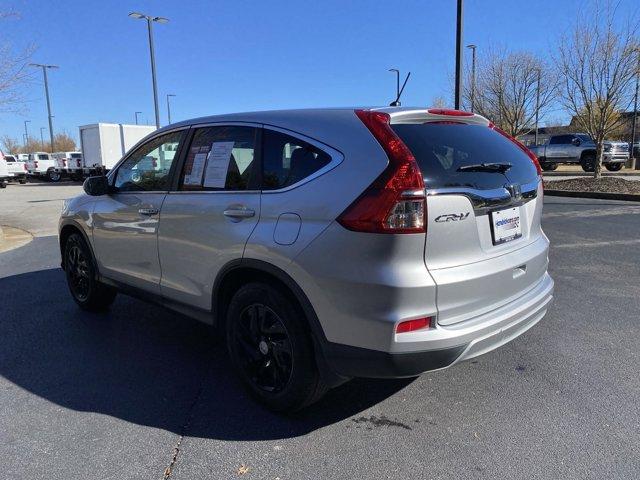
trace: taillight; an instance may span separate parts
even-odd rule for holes
[[[516,139],[492,123],[488,126],[508,139],[512,142],[526,154],[531,160],[536,168],[538,175],[542,176],[542,170],[538,160],[535,154],[524,145]]]
[[[38,167],[38,161],[34,161],[34,169],[37,169]]]
[[[27,162],[23,163],[23,167],[25,171],[28,171],[28,167],[27,167],[26,163]]]
[[[62,160],[63,168],[65,168],[67,166],[66,159],[64,159]]]
[[[152,157],[152,165],[154,169],[157,168],[157,159]]]
[[[432,317],[427,317],[411,320],[401,322],[396,325],[396,333],[404,333],[431,327],[432,321]]]
[[[77,167],[80,168],[81,166],[81,160],[79,159],[75,160],[77,161]]]
[[[459,110],[449,109],[441,109],[431,108],[433,109],[428,109],[427,112],[431,114],[451,116],[473,116],[474,114],[473,113]]]
[[[390,117],[387,113],[361,110],[356,110],[355,113],[380,144],[388,156],[389,162],[387,167],[380,175],[336,220],[343,226],[352,231],[375,233],[425,233],[426,229],[425,224],[426,210],[424,184],[421,171],[414,157],[408,148],[390,127]]]

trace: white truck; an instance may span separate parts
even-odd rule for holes
[[[60,181],[61,175],[55,168],[55,160],[52,154],[44,152],[35,152],[29,154],[28,159],[26,163],[28,172],[29,175],[42,178],[49,181],[56,182]]]
[[[84,165],[83,170],[83,176],[87,176],[103,174],[110,170],[124,155],[133,146],[146,136],[156,130],[155,126],[105,123],[98,123],[79,127],[81,148]]]
[[[55,161],[55,168],[57,172],[67,176],[74,181],[82,179],[83,166],[82,153],[75,151],[68,152],[57,152],[53,154]]]
[[[3,156],[5,161],[9,176],[9,181],[17,181],[21,184],[25,184],[27,180],[27,174],[26,161],[18,160],[15,155],[8,154]],[[1,151],[0,154],[1,157]]]

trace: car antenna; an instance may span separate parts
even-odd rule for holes
[[[396,107],[397,106],[401,106],[400,98],[405,88],[409,78],[412,72],[408,72],[401,89],[397,89],[397,94],[396,98],[392,103],[391,101],[390,106]],[[397,86],[399,86],[399,73],[400,72],[395,69],[391,69],[390,71],[396,71],[397,73]]]

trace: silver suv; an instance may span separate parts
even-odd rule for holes
[[[544,316],[552,299],[553,282],[547,272],[549,243],[540,226],[543,193],[538,161],[528,150],[480,116],[454,110],[407,108],[354,108],[260,112],[207,117],[175,124],[154,132],[134,147],[105,177],[91,177],[84,183],[85,194],[65,203],[59,227],[62,262],[72,296],[80,307],[92,311],[108,308],[118,291],[150,300],[215,326],[224,336],[231,361],[248,390],[271,409],[297,410],[319,398],[326,390],[353,377],[409,377],[450,366],[494,349],[526,331]]]

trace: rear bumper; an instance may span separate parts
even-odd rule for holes
[[[531,290],[512,302],[484,315],[449,326],[438,325],[434,328],[410,334],[421,336],[421,350],[399,353],[386,352],[333,343],[328,343],[323,347],[326,362],[331,370],[339,375],[350,377],[390,378],[415,376],[427,371],[441,369],[486,353],[512,340],[526,331],[543,318],[552,300],[554,282],[546,272],[540,282]]]

